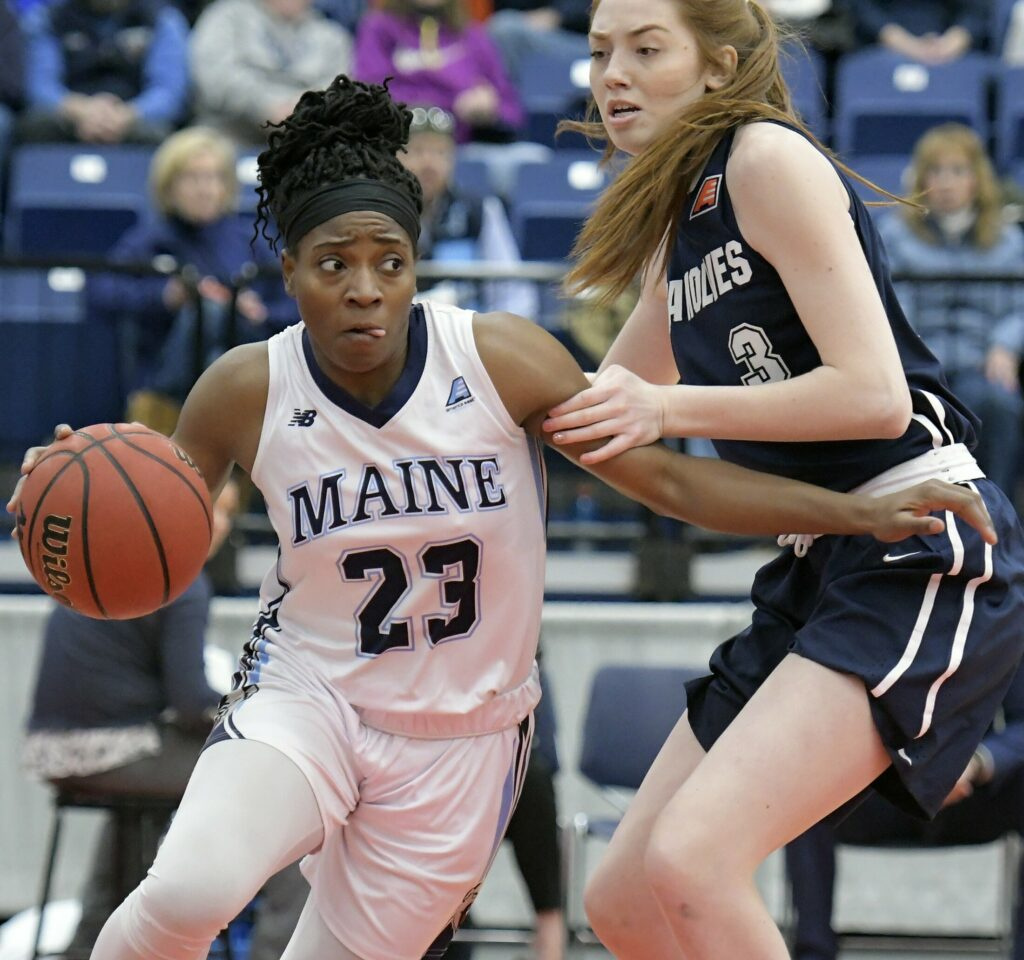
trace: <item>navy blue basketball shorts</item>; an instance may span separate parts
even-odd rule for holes
[[[712,655],[710,675],[686,684],[689,720],[697,740],[707,750],[789,651],[864,681],[876,727],[894,763],[873,786],[896,805],[918,816],[933,817],[962,773],[1000,705],[1024,653],[1024,534],[1015,510],[1001,491],[987,479],[970,482],[984,497],[1001,540],[992,548],[971,527],[947,512],[943,533],[886,544],[866,536],[823,536],[800,559],[789,548],[758,571],[751,591],[755,610],[750,627],[723,643]]]

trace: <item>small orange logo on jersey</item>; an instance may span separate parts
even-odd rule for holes
[[[719,198],[719,192],[722,178],[721,174],[706,177],[697,192],[690,215],[691,220],[700,215],[717,207]]]

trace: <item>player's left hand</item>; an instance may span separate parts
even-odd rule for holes
[[[928,515],[935,511],[950,510],[978,530],[987,543],[994,544],[998,539],[985,503],[979,494],[969,488],[933,479],[895,493],[873,499],[870,508],[872,512],[871,533],[882,542],[896,542],[909,537],[940,533],[946,528],[942,518]]]
[[[664,413],[662,402],[663,388],[649,383],[621,366],[612,365],[595,377],[590,387],[552,409],[543,424],[544,431],[553,435],[552,440],[557,445],[575,444],[609,438],[604,445],[581,456],[581,463],[590,464],[602,462],[630,448],[650,444],[662,436]]]

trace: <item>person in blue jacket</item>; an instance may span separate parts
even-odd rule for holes
[[[824,820],[785,847],[786,866],[796,913],[793,950],[795,960],[836,960],[837,938],[831,924],[835,876],[835,844],[845,844],[937,847],[989,843],[1011,833],[1024,834],[1024,670],[1019,670],[1007,693],[996,722],[984,737],[938,814],[932,821],[922,821],[903,812],[876,794],[870,795],[851,814],[836,825]],[[1019,893],[1024,886],[1024,861],[1018,867],[1014,911],[1012,960],[1024,960],[1024,904]]]
[[[188,105],[189,82],[187,45],[188,25],[183,13],[171,5],[152,0],[57,0],[52,4],[38,4],[25,12],[23,22],[28,40],[26,60],[27,110],[18,123],[17,136],[21,142],[158,143],[182,120]]]
[[[225,136],[209,128],[193,127],[176,132],[154,153],[149,178],[155,213],[126,231],[109,256],[117,263],[166,263],[172,271],[166,276],[155,274],[142,278],[124,274],[96,274],[91,279],[88,295],[91,310],[120,325],[124,334],[123,373],[128,395],[127,416],[167,433],[173,429],[176,412],[197,374],[195,343],[199,316],[203,324],[202,363],[207,363],[229,346],[228,320],[233,320],[233,342],[259,340],[297,320],[293,301],[284,293],[275,257],[262,239],[254,241],[251,222],[236,212],[238,189],[235,147]],[[263,275],[245,278],[261,269]]]

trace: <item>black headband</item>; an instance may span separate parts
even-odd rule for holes
[[[278,225],[287,247],[293,254],[300,239],[312,229],[336,216],[353,211],[376,211],[387,215],[397,222],[410,237],[415,249],[420,231],[420,219],[413,200],[404,192],[380,180],[351,179],[326,185],[298,197],[280,214]]]

